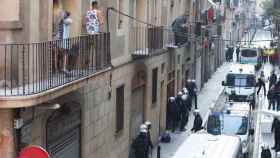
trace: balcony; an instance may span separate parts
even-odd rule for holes
[[[0,100],[8,100],[15,97],[28,97],[44,93],[51,92],[58,89],[63,89],[64,86],[68,86],[84,79],[89,78],[110,68],[111,64],[110,53],[110,33],[101,33],[101,34],[81,36],[62,40],[56,40],[44,42],[34,43],[10,44],[0,44],[0,51],[1,55],[0,64]]]
[[[144,27],[140,26],[138,27],[134,27],[130,29],[130,37],[129,49],[131,53],[134,58],[139,58],[156,55],[157,54],[162,53],[164,49],[171,48],[176,48],[175,43],[175,37],[173,32],[169,29],[162,26],[150,27]]]

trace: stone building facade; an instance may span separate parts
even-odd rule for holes
[[[178,91],[182,89],[187,79],[197,79],[197,82],[203,84],[199,76],[203,75],[201,69],[201,59],[197,58],[196,49],[190,41],[179,47],[166,47],[159,50],[149,51],[149,55],[133,54],[135,50],[131,47],[139,42],[145,43],[149,38],[130,38],[135,25],[143,25],[134,19],[123,16],[111,11],[106,18],[107,8],[113,7],[138,19],[159,26],[170,26],[175,18],[183,14],[187,14],[190,22],[200,11],[199,3],[189,0],[99,0],[100,7],[104,14],[106,21],[103,30],[110,33],[109,45],[102,45],[106,50],[110,49],[110,61],[112,65],[105,65],[100,70],[84,76],[80,76],[69,81],[63,77],[62,84],[47,89],[39,90],[34,93],[24,90],[25,85],[16,84],[14,93],[13,86],[14,80],[11,80],[11,87],[7,86],[9,78],[3,77],[1,82],[0,113],[0,157],[14,158],[22,148],[32,144],[41,146],[47,150],[52,157],[87,158],[127,158],[131,156],[131,143],[138,133],[139,125],[148,119],[153,124],[151,132],[153,143],[157,143],[159,135],[166,129],[166,106],[168,97],[176,95]],[[90,6],[89,0],[4,0],[4,4],[0,6],[0,54],[6,56],[7,50],[7,43],[33,43],[44,41],[54,41],[54,34],[56,17],[61,9],[71,12],[71,17],[73,21],[71,25],[71,37],[77,37],[78,41],[87,36],[85,32],[84,17]],[[35,65],[25,67],[20,71],[21,67],[17,65],[19,74],[24,76],[17,80],[23,83],[38,74],[24,75],[25,69],[30,72],[36,69]],[[29,47],[23,47],[19,53],[24,52],[23,58],[16,57],[19,65],[24,65],[25,60],[34,58],[30,56],[24,57],[30,52]],[[50,84],[55,82],[53,76],[40,71],[41,76],[47,76]],[[1,149],[1,142],[7,139],[9,146]],[[47,44],[44,44],[44,54],[51,53]],[[5,59],[0,64],[3,71],[7,70]],[[189,36],[193,35],[194,31],[191,24],[189,28]],[[22,122],[21,126],[14,128],[14,122]],[[170,31],[166,30],[161,30],[165,34],[169,35]],[[223,58],[221,58],[217,67],[222,63]],[[15,57],[11,54],[10,62]],[[44,64],[40,70],[45,70]],[[108,31],[105,27],[110,26]]]

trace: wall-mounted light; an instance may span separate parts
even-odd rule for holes
[[[61,108],[61,105],[57,103],[45,103],[41,105],[36,108],[47,110],[56,110]]]

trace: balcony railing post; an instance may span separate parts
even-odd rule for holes
[[[24,55],[25,51],[24,52],[25,49],[25,45],[21,45],[23,46],[22,50],[23,48],[22,52],[22,56],[23,60],[22,68],[23,74],[22,72],[22,77],[23,91],[24,96],[25,94],[25,72],[24,74],[25,70],[25,61],[24,63],[25,59],[24,57],[25,53]]]

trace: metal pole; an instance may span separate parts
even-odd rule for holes
[[[112,9],[114,8],[110,7],[108,9],[107,7],[106,14],[106,24],[107,32],[109,32],[109,25],[110,27],[109,22],[109,14],[111,9]]]
[[[160,144],[157,148],[157,158],[160,158],[160,154],[161,150]]]
[[[18,129],[14,129],[15,133],[14,132],[15,136],[15,143],[16,151],[16,155],[18,155],[20,151],[21,134],[21,130],[20,128]],[[20,109],[15,109],[14,114],[14,120],[16,119],[20,119]]]

